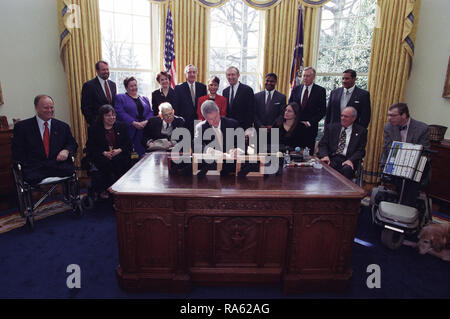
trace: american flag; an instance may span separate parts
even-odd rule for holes
[[[166,70],[171,76],[171,87],[175,89],[176,81],[176,65],[175,58],[174,39],[173,32],[172,17],[170,9],[170,3],[169,1],[166,21],[165,40],[164,58],[165,60],[165,66]]]
[[[300,4],[298,11],[298,19],[297,30],[296,41],[294,51],[290,77],[291,81],[291,89],[300,83],[296,83],[297,76],[303,69],[303,20],[302,7]]]

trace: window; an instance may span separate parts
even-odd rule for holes
[[[320,31],[320,36],[316,71],[317,71],[316,83],[326,88],[328,96],[333,89],[341,86],[341,82],[342,72],[347,69],[354,69],[357,73],[357,78],[356,85],[367,90],[368,74],[369,68],[372,36],[375,23],[376,0],[332,0],[322,7],[322,13]]]
[[[240,81],[252,87],[255,91],[259,91],[259,85],[262,75],[264,27],[264,11],[256,10],[243,3],[243,0],[229,0],[226,4],[220,7],[211,9],[209,41],[209,57],[208,76],[218,76],[220,79],[220,84],[219,91],[222,91],[227,85],[225,74],[226,70],[229,66],[236,66],[240,72]]]
[[[100,19],[102,39],[102,58],[109,63],[110,73],[110,79],[117,83],[118,93],[124,93],[125,89],[123,85],[123,80],[129,76],[133,76],[138,80],[139,94],[150,97],[151,93],[157,86],[155,78],[159,70],[159,6],[152,4],[147,0],[99,0],[100,14]]]

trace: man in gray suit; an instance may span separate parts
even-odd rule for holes
[[[428,124],[412,119],[410,116],[408,107],[406,103],[397,103],[390,106],[388,112],[388,122],[384,127],[384,141],[382,159],[382,164],[385,164],[393,141],[398,141],[423,145],[425,149],[430,150],[429,129]],[[402,204],[410,206],[415,206],[420,184],[407,180],[405,186],[405,190]],[[401,186],[401,179],[395,179],[394,182],[398,190]]]
[[[348,69],[343,72],[342,79],[342,87],[336,89],[331,92],[326,112],[325,125],[332,123],[340,123],[340,116],[343,109],[348,106],[352,106],[357,110],[358,116],[356,123],[368,129],[368,126],[370,121],[371,113],[370,95],[369,92],[360,88],[355,85],[356,77],[356,70]]]
[[[259,128],[266,128],[270,129],[275,121],[280,118],[283,114],[284,109],[286,105],[286,96],[274,89],[277,83],[277,75],[274,73],[268,73],[265,78],[265,90],[255,94],[255,105],[254,124],[256,129],[259,130]]]

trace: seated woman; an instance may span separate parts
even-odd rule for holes
[[[298,118],[299,110],[299,106],[296,102],[292,102],[286,105],[284,112],[283,118],[275,122],[272,128],[279,128],[279,139],[280,151],[283,151],[287,149],[293,149],[298,146],[303,147],[302,132],[303,134],[303,126],[299,124]]]
[[[202,121],[205,120],[201,112],[201,105],[207,100],[211,100],[215,102],[219,109],[220,117],[226,117],[227,107],[227,100],[224,96],[217,94],[218,88],[219,88],[220,80],[217,76],[212,76],[208,81],[208,94],[200,97],[199,96],[197,105],[198,105],[197,111],[198,119]]]
[[[168,147],[172,147],[179,141],[172,138],[172,133],[174,129],[181,127],[185,127],[185,122],[183,118],[174,115],[174,111],[172,106],[169,102],[164,102],[159,105],[159,117],[154,117],[150,119],[144,129],[143,134],[142,143],[143,147],[147,149],[153,146],[153,141],[160,139],[167,139],[169,143]]]
[[[141,146],[142,133],[148,119],[153,116],[150,103],[147,97],[141,96],[138,93],[138,89],[137,80],[133,77],[127,77],[123,82],[126,90],[126,94],[117,94],[115,100],[115,109],[117,113],[117,120],[126,123],[129,129],[129,135],[133,144],[134,150],[141,156],[145,153],[145,149]]]
[[[160,88],[152,92],[152,107],[154,116],[157,116],[159,112],[159,105],[164,102],[169,102],[173,108],[176,101],[175,89],[170,88],[171,76],[167,71],[162,71],[157,74],[156,80],[160,84]]]
[[[131,167],[131,158],[132,144],[129,135],[127,125],[116,121],[116,113],[114,109],[111,105],[104,105],[100,107],[98,116],[95,125],[90,126],[88,130],[88,138],[86,146],[87,150],[87,155],[99,171],[100,180],[93,181],[95,191],[99,193],[101,198],[108,198],[109,194],[105,191]]]

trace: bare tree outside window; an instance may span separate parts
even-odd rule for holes
[[[367,89],[372,37],[375,23],[376,4],[376,0],[332,0],[322,7],[321,15],[320,34],[318,53],[316,65],[317,74],[315,82],[325,88],[327,93],[327,101],[332,90],[341,86],[342,72],[347,69],[354,69],[357,73],[357,78],[356,85],[364,89]],[[323,119],[319,125],[319,133],[317,138],[320,139],[323,134]]]
[[[155,67],[152,61],[157,60],[152,56],[156,53],[152,50],[151,9],[151,3],[147,0],[130,0],[126,1],[118,0],[99,0],[102,41],[102,59],[109,63],[110,73],[110,79],[117,83],[118,93],[124,93],[125,89],[123,85],[123,81],[126,77],[133,76],[137,79],[139,86],[139,94],[150,97],[152,92],[157,86],[155,79],[158,66]]]
[[[209,60],[209,76],[216,75],[221,79],[220,87],[220,91],[227,86],[225,75],[225,71],[228,66],[236,66],[240,71],[241,76],[240,81],[250,86],[256,91],[258,88],[259,67],[263,58],[260,52],[262,45],[261,37],[264,33],[261,11],[256,10],[244,4],[242,0],[230,0],[224,5],[218,8],[211,9],[210,29]]]

